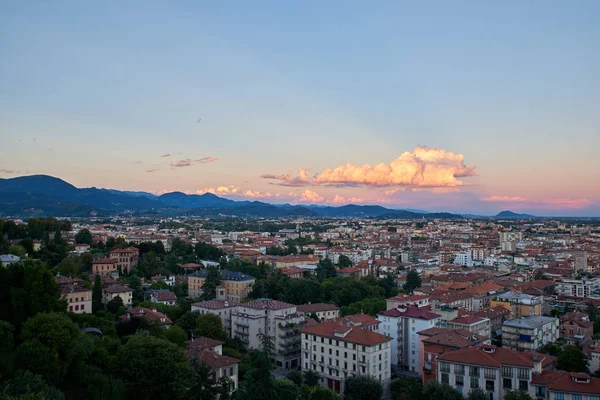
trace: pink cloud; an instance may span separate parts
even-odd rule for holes
[[[159,168],[152,168],[147,170],[144,172],[151,173],[159,170]]]
[[[214,157],[202,157],[202,158],[195,160],[195,162],[200,163],[210,163],[218,160],[218,158]]]
[[[442,149],[418,146],[411,152],[405,152],[388,164],[384,163],[373,165],[366,164],[361,166],[349,163],[331,169],[327,169],[315,175],[312,179],[308,178],[306,169],[300,169],[297,177],[286,174],[279,175],[267,174],[260,176],[265,179],[278,180],[280,185],[285,186],[331,185],[344,186],[351,186],[384,187],[388,186],[437,188],[442,187],[456,187],[466,185],[460,178],[476,176],[475,166],[465,164],[463,155],[446,151]]]
[[[325,201],[325,198],[320,195],[312,190],[307,189],[302,192],[298,194],[296,193],[290,192],[289,195],[294,198],[295,202],[308,203],[321,203]]]
[[[589,206],[593,203],[589,199],[585,198],[574,199],[570,198],[560,198],[537,200],[528,200],[522,197],[516,196],[498,196],[492,195],[481,199],[482,201],[487,202],[512,203],[512,207],[516,209],[539,209],[543,210],[562,209],[581,209]]]
[[[187,194],[201,194],[210,193],[214,194],[221,195],[235,194],[239,192],[240,188],[236,186],[232,185],[228,186],[222,186],[206,188],[197,190]]]
[[[177,161],[173,161],[169,163],[170,166],[174,168],[188,167],[191,166],[196,163],[210,163],[218,160],[218,158],[214,157],[202,157],[202,158],[194,160],[188,158]]]
[[[345,198],[339,195],[337,195],[332,199],[327,201],[327,203],[335,205],[355,204],[359,203],[363,203],[366,201],[362,198],[355,197],[351,197]]]
[[[270,192],[262,192],[250,190],[245,191],[240,194],[245,197],[252,198],[264,198],[279,197],[279,194],[273,194]]]
[[[497,196],[493,195],[491,196],[485,197],[481,199],[482,201],[489,202],[525,202],[526,200],[525,198],[521,197],[500,196]]]
[[[169,153],[164,153],[166,154],[161,154],[160,157],[163,158],[169,157],[172,155]]]

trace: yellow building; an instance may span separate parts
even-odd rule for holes
[[[117,265],[117,260],[112,258],[102,258],[93,260],[92,267],[92,271],[94,275],[111,275],[118,272]]]
[[[542,298],[540,297],[521,293],[507,292],[496,297],[496,299],[491,301],[491,307],[501,306],[510,311],[511,315],[511,318],[516,318],[528,316],[542,316]]]
[[[251,291],[255,281],[254,277],[238,272],[224,270],[220,272],[220,284],[217,290],[217,299],[233,301],[240,301],[246,298]],[[208,275],[208,270],[200,270],[188,275],[188,297],[193,298],[199,297],[202,293],[202,287]]]

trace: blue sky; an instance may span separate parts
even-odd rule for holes
[[[491,212],[507,208],[545,213],[586,215],[600,212],[600,23],[600,2],[581,1],[571,4],[557,1],[291,2],[70,2],[13,1],[0,3],[0,133],[5,151],[0,161],[1,178],[41,172],[58,176],[77,185],[155,191],[178,190],[195,193],[226,186],[236,193],[221,194],[277,201],[332,203],[356,202]],[[308,183],[290,188],[260,175],[295,174],[298,168],[310,168],[310,176],[345,165],[388,163],[420,145],[464,156],[464,164],[476,167],[477,175],[437,185],[375,184],[353,177],[342,185]],[[194,162],[204,157],[218,158],[213,163]],[[171,167],[181,161],[191,160],[186,167]]]

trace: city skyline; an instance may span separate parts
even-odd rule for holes
[[[506,209],[539,215],[600,216],[600,131],[600,76],[600,52],[594,51],[600,30],[594,20],[600,6],[590,0],[571,8],[559,2],[507,2],[496,4],[462,1],[459,5],[379,3],[377,8],[362,3],[242,4],[232,7],[216,4],[145,5],[120,4],[118,9],[69,1],[58,4],[6,3],[0,6],[0,48],[4,57],[0,82],[0,129],[4,151],[0,163],[0,178],[37,174],[53,175],[78,186],[153,192],[214,193],[224,197],[296,204],[379,204],[387,207],[492,214]]]

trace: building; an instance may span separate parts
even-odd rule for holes
[[[600,297],[600,278],[594,278],[592,279],[564,279],[560,282],[557,283],[556,289],[556,293],[560,295],[584,298],[596,298]]]
[[[171,327],[173,323],[166,315],[160,312],[155,309],[151,309],[142,307],[136,307],[134,308],[128,309],[126,313],[120,317],[121,321],[125,321],[134,319],[138,319],[148,324],[156,325],[161,327],[167,329]]]
[[[473,260],[470,252],[460,252],[455,255],[454,264],[468,267],[472,267],[473,265]]]
[[[544,371],[533,375],[531,383],[530,395],[541,400],[600,400],[600,378],[591,377],[585,373],[578,373],[562,371]]]
[[[139,250],[134,247],[128,247],[123,249],[115,249],[109,252],[109,257],[117,261],[117,269],[123,272],[124,271],[130,272],[138,264],[139,258]]]
[[[420,342],[418,332],[437,326],[440,320],[440,315],[419,308],[414,306],[409,306],[405,308],[397,308],[385,311],[378,314],[377,319],[382,322],[379,328],[379,332],[392,339],[391,346],[391,364],[403,371],[410,371],[419,374],[423,367],[421,364],[421,358],[419,353],[420,347]]]
[[[8,266],[13,263],[16,263],[20,261],[20,257],[10,254],[2,254],[4,255],[0,255],[0,265],[7,266]]]
[[[549,343],[556,341],[559,337],[559,321],[557,318],[540,316],[528,316],[505,321],[502,327],[502,343],[503,347],[521,351],[531,351],[536,350]]]
[[[122,284],[115,283],[110,285],[103,289],[103,303],[106,304],[117,297],[120,297],[125,307],[132,307],[132,300],[133,290]]]
[[[360,327],[366,330],[376,332],[378,331],[378,328],[381,322],[377,319],[367,314],[362,313],[358,314],[348,315],[335,319],[337,323],[342,325],[349,326]]]
[[[116,278],[118,277],[117,259],[113,258],[97,258],[92,261],[92,273],[95,275],[107,275],[112,276]]]
[[[583,345],[583,347],[588,346],[591,342],[593,334],[593,323],[587,314],[579,312],[569,312],[559,317],[559,325],[560,337],[570,343]]]
[[[542,312],[543,298],[540,296],[536,296],[522,293],[508,292],[496,296],[496,300],[491,301],[491,307],[503,306],[511,312],[511,317],[516,318],[523,316],[541,316]]]
[[[438,356],[437,363],[437,378],[438,382],[447,384],[461,392],[466,398],[473,389],[481,389],[488,395],[490,400],[503,400],[509,391],[522,390],[529,392],[533,374],[541,372],[552,367],[555,358],[541,353],[536,354],[521,352],[489,345],[470,347]]]
[[[240,302],[245,299],[252,290],[255,278],[249,275],[244,274],[240,272],[234,272],[221,269],[220,274],[221,285],[217,290],[217,299]],[[196,298],[202,295],[202,287],[208,274],[208,270],[200,270],[188,275],[188,297],[192,298]]]
[[[390,380],[391,373],[390,362],[391,358],[392,338],[359,327],[342,325],[335,321],[327,321],[306,327],[301,330],[302,358],[302,368],[303,372],[310,370],[318,372],[321,377],[321,384],[339,393],[344,391],[344,381],[349,377],[357,375],[368,375],[384,383]]]
[[[162,290],[150,290],[146,293],[148,293],[150,297],[150,301],[154,303],[160,303],[169,306],[173,306],[177,304],[177,296],[172,292],[163,288]]]
[[[68,311],[76,313],[92,313],[92,289],[87,288],[83,286],[69,284],[71,285],[60,285],[61,293],[66,300],[68,304]]]
[[[487,318],[473,315],[471,316],[465,316],[459,317],[453,320],[447,321],[446,327],[450,329],[461,329],[478,335],[482,337],[486,337],[488,340],[491,339],[492,332],[491,331],[491,321]]]
[[[238,368],[239,360],[232,357],[222,355],[222,348],[223,342],[209,338],[201,337],[186,341],[186,355],[190,360],[197,359],[200,363],[209,367],[213,372],[213,378],[216,382],[222,377],[228,377],[232,382],[231,392],[238,388]]]
[[[191,311],[196,311],[202,314],[213,314],[219,316],[221,319],[223,327],[229,337],[233,337],[232,330],[231,315],[235,309],[241,304],[238,302],[223,300],[208,300],[192,304]]]
[[[434,327],[418,332],[421,345],[420,349],[421,365],[423,365],[422,381],[424,385],[431,381],[437,381],[437,357],[446,353],[474,346],[481,346],[487,338],[479,336],[467,331],[460,329],[451,329]]]
[[[331,320],[340,317],[340,308],[332,304],[322,303],[315,303],[313,304],[306,304],[297,306],[297,311],[306,314],[308,317],[314,314],[318,317],[319,321]]]
[[[523,233],[519,231],[504,231],[499,233],[499,237],[501,250],[505,252],[512,252],[516,251],[517,245],[523,238]]]
[[[303,313],[298,313],[295,305],[270,299],[260,299],[241,304],[231,310],[231,336],[240,339],[250,349],[260,349],[260,335],[265,334],[274,338],[275,350],[275,363],[277,367],[282,367],[286,369],[297,369],[300,365],[300,329],[306,325],[307,320]]]
[[[399,295],[386,299],[386,310],[410,306],[423,307],[429,306],[429,297],[424,295],[413,295],[399,294]]]
[[[573,251],[572,254],[574,258],[574,270],[578,272],[588,272],[587,253],[588,252],[582,251]]]
[[[594,345],[589,347],[589,350],[587,351],[588,355],[588,368],[591,374],[596,373],[600,368],[600,342],[598,342]]]

